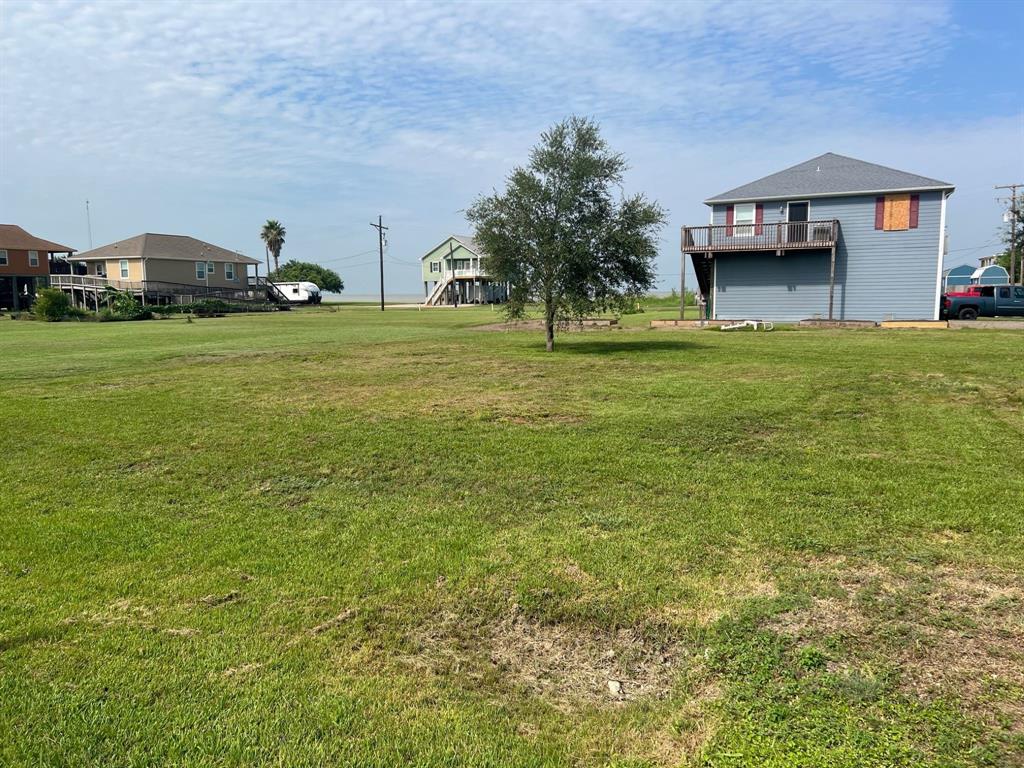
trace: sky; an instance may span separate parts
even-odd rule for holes
[[[1024,182],[1024,59],[1017,44],[1024,30],[1024,2],[644,2],[289,2],[0,2],[0,220],[82,251],[91,246],[84,202],[88,199],[94,247],[146,232],[185,234],[263,259],[260,225],[274,217],[288,228],[282,258],[318,262],[341,273],[349,295],[368,295],[378,290],[376,216],[389,227],[384,279],[389,296],[423,294],[418,259],[450,234],[469,234],[463,212],[477,196],[498,189],[546,128],[572,113],[596,118],[612,148],[630,160],[623,191],[644,193],[669,211],[657,261],[660,290],[679,284],[679,226],[707,222],[705,198],[829,151],[948,181],[957,187],[948,208],[949,267],[996,251],[1002,210],[993,185]]]

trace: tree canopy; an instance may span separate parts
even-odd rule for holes
[[[344,289],[343,281],[339,274],[319,264],[290,260],[270,274],[270,280],[276,282],[299,282],[306,281],[314,283],[324,292],[337,293]]]
[[[475,238],[485,252],[484,267],[492,278],[512,284],[506,311],[510,317],[523,317],[529,304],[543,304],[547,350],[553,350],[556,319],[579,318],[589,313],[624,307],[631,299],[648,291],[655,283],[653,262],[657,252],[657,236],[666,219],[663,209],[640,194],[632,196],[615,195],[621,186],[627,165],[625,158],[609,149],[595,121],[573,116],[544,132],[538,145],[532,149],[527,166],[514,168],[507,178],[505,192],[479,197],[466,214],[475,229]]]
[[[265,243],[266,248],[274,260],[274,268],[276,272],[279,268],[279,261],[281,250],[285,242],[285,238],[287,233],[285,227],[278,220],[268,220],[263,226],[261,230],[261,238]]]

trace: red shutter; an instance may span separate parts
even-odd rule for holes
[[[755,235],[761,235],[763,232],[763,204],[757,203],[755,207]]]
[[[726,207],[726,236],[729,237],[733,236],[734,208],[731,204]]]
[[[885,203],[885,197],[876,197],[875,220],[874,229],[879,230],[884,229]]]
[[[918,228],[920,195],[911,195],[910,199],[909,218],[909,228],[912,229]]]

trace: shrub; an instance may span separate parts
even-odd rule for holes
[[[153,313],[161,315],[197,313],[197,314],[212,313],[228,313],[274,311],[278,307],[268,303],[237,303],[229,302],[219,299],[207,299],[188,304],[178,304],[156,305],[148,307]]]
[[[43,288],[37,291],[36,298],[31,311],[37,318],[49,322],[54,322],[62,320],[70,314],[71,304],[69,297],[61,290],[53,288]]]
[[[111,308],[104,308],[96,315],[96,319],[100,322],[110,322],[127,321],[148,320],[153,318],[152,313],[140,307],[139,312],[131,314],[121,314],[112,310]]]

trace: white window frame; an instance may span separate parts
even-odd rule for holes
[[[227,262],[225,265],[225,279],[232,281],[236,281],[237,279],[233,263]]]
[[[206,265],[206,270],[208,275],[216,275],[215,266],[215,262],[209,260]]]
[[[119,272],[121,279],[128,280],[130,275],[130,270],[129,261],[126,259],[120,259],[119,262]]]
[[[95,263],[94,269],[95,276],[106,277],[106,273],[105,262],[100,261]]]
[[[8,251],[0,248],[0,266],[8,266],[9,262]]]
[[[195,273],[196,279],[205,281],[207,278],[207,262],[203,261],[196,261],[195,264]]]
[[[756,203],[741,203],[733,205],[733,235],[736,237],[754,237],[756,218]],[[744,221],[740,222],[740,210],[749,208],[749,222],[744,216]]]
[[[32,250],[28,251],[29,267],[39,267],[39,255],[37,250]]]

